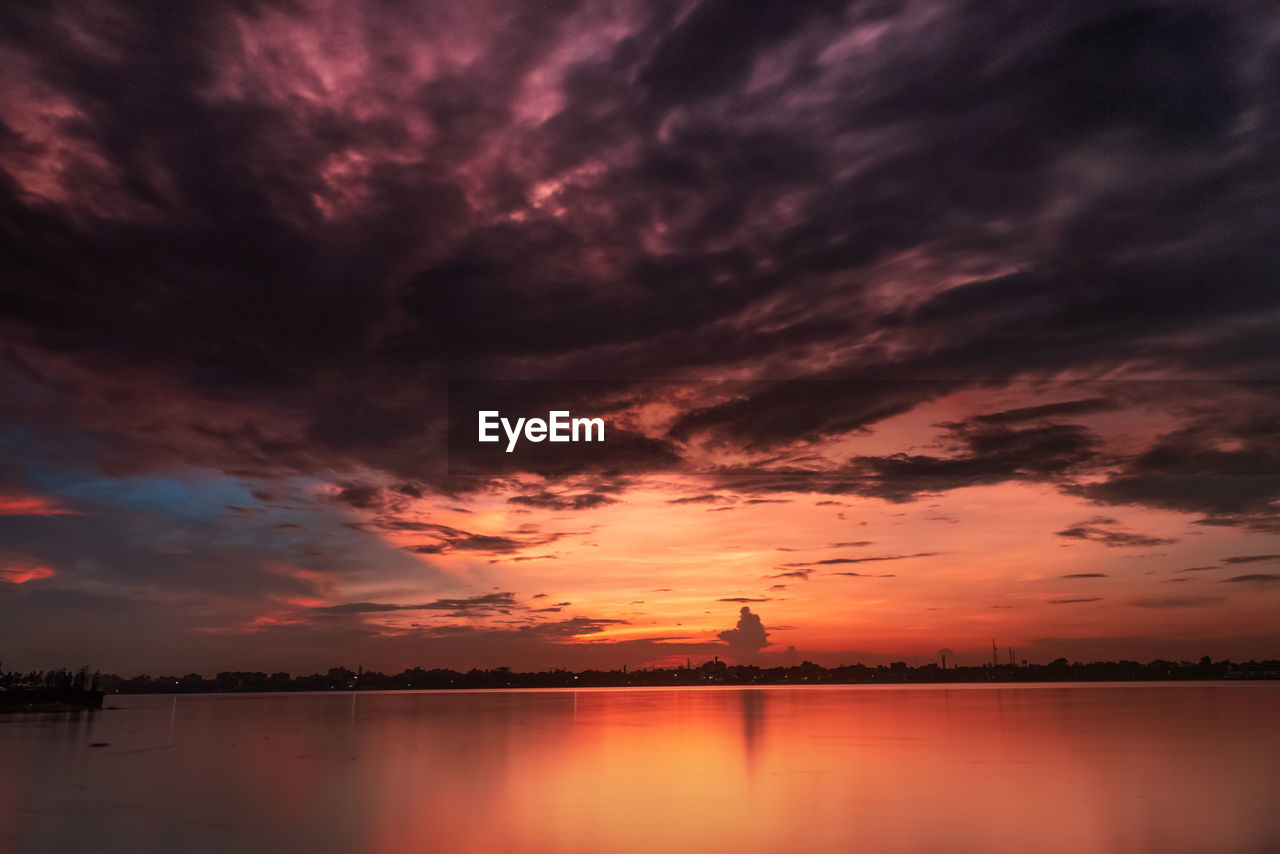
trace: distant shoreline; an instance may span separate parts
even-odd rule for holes
[[[1278,679],[1224,680],[1151,679],[1145,680],[1056,681],[1023,682],[849,683],[767,683],[745,684],[581,686],[540,686],[468,688],[405,688],[355,689],[241,690],[200,692],[162,691],[112,694],[107,697],[140,697],[145,696],[168,697],[189,696],[222,697],[276,695],[317,696],[353,696],[357,695],[438,693],[443,694],[472,693],[553,693],[666,690],[710,691],[759,690],[792,688],[801,689],[876,688],[892,689],[969,688],[988,688],[1137,687],[1259,687],[1280,685]],[[104,705],[103,709],[110,710],[112,706]]]
[[[465,671],[411,668],[394,675],[335,666],[324,673],[294,676],[285,672],[221,671],[209,679],[195,672],[180,676],[137,676],[127,679],[118,675],[82,672],[77,678],[65,671],[0,674],[0,707],[17,704],[19,695],[64,703],[99,691],[107,695],[418,690],[683,687],[726,686],[1000,684],[1098,682],[1260,681],[1280,679],[1280,660],[1240,662],[1212,661],[1207,655],[1196,662],[1153,661],[1145,664],[1131,661],[1079,663],[1060,658],[1046,665],[1009,663],[943,667],[935,663],[917,667],[900,662],[872,667],[859,664],[829,668],[809,662],[787,667],[734,666],[718,659],[678,667],[604,670],[516,672],[507,667]]]
[[[1213,662],[1206,657],[1195,663],[1158,660],[1145,664],[1130,661],[1082,663],[1059,659],[1047,665],[990,665],[943,668],[935,664],[914,668],[902,662],[874,667],[858,665],[827,668],[808,662],[790,667],[763,668],[749,665],[730,665],[715,659],[693,667],[572,671],[560,670],[521,673],[505,668],[466,671],[413,668],[394,675],[335,667],[326,673],[295,677],[285,673],[223,671],[208,679],[193,673],[180,677],[136,677],[127,680],[113,675],[102,676],[98,685],[110,694],[158,694],[449,689],[454,690],[495,689],[673,687],[788,685],[1019,684],[1054,682],[1148,682],[1266,680],[1280,679],[1280,661],[1234,663],[1227,661]]]

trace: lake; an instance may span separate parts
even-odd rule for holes
[[[108,696],[105,711],[70,715],[0,716],[0,852],[63,852],[606,852],[1072,852],[1248,852],[1280,852],[1280,684],[1175,683],[969,686],[888,686],[127,696]]]

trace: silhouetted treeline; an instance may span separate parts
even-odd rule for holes
[[[413,668],[394,675],[335,667],[323,674],[293,676],[288,673],[224,671],[209,679],[193,672],[182,676],[138,676],[126,678],[110,674],[97,676],[97,686],[109,693],[180,693],[276,691],[383,690],[732,685],[949,683],[1196,680],[1280,678],[1280,660],[1236,664],[1226,660],[1214,662],[1207,656],[1196,662],[1153,661],[1145,664],[1131,661],[1080,663],[1060,658],[1046,665],[991,665],[942,668],[936,664],[913,667],[904,662],[876,666],[852,665],[828,668],[807,661],[790,667],[764,667],[728,664],[716,660],[694,667],[570,671],[564,670],[518,673],[507,668],[461,671]],[[48,677],[44,673],[0,674],[0,685],[44,684]]]
[[[45,671],[35,671],[24,674],[0,672],[0,712],[27,711],[56,711],[101,708],[103,692],[98,689],[100,674],[90,674],[86,666],[76,671],[64,669]]]
[[[102,675],[96,672],[91,674],[88,667],[84,666],[74,671],[65,668],[45,671],[31,671],[24,674],[17,672],[6,673],[0,670],[0,687],[9,688],[18,686],[31,689],[38,688],[61,690],[97,690]]]

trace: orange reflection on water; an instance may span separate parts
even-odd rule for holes
[[[178,833],[184,850],[418,852],[778,851],[967,852],[1259,852],[1280,850],[1280,822],[1273,807],[1280,784],[1280,745],[1273,725],[1280,710],[1280,685],[887,687],[398,693],[157,698],[126,698],[127,708],[96,718],[92,738],[111,745],[98,751],[67,743],[60,754],[79,757],[60,769],[47,769],[19,794],[0,816],[25,809],[16,850],[69,851],[67,831],[83,821],[103,830],[104,850],[159,851]],[[86,738],[83,732],[0,727],[0,772],[12,773],[11,756],[33,753],[33,743]]]

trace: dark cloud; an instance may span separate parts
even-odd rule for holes
[[[1274,383],[1237,386],[1188,386],[1182,392],[1216,402],[1219,409],[1159,438],[1149,449],[1129,459],[1105,481],[1074,488],[1074,492],[1104,504],[1134,504],[1203,515],[1198,524],[1264,533],[1280,530],[1275,504],[1280,498],[1280,419]]]
[[[958,429],[969,452],[953,457],[942,458],[920,455],[899,454],[887,457],[856,457],[853,464],[869,470],[872,485],[865,493],[893,501],[906,501],[919,494],[1010,480],[1032,480],[1047,479],[1066,473],[1091,459],[1095,452],[1097,440],[1083,428],[1075,425],[1049,425],[1019,429]]]
[[[926,557],[932,557],[941,553],[935,552],[927,552],[907,555],[897,555],[851,558],[834,558],[805,562],[787,563],[786,567],[801,567],[830,565],[855,564],[874,562],[904,560]]]
[[[734,628],[720,632],[718,636],[724,643],[728,644],[732,652],[739,657],[748,658],[753,656],[769,644],[767,632],[760,617],[752,612],[745,604],[740,610],[738,622]]]
[[[1088,414],[1098,412],[1112,411],[1121,408],[1121,404],[1117,401],[1106,398],[1089,398],[1084,399],[1019,408],[974,416],[971,421],[987,424],[1006,424],[1048,419],[1059,416]]]
[[[1081,573],[1073,573],[1060,576],[1060,578],[1069,579],[1098,578],[1103,578],[1108,577],[1106,573],[1086,572]]]
[[[1102,601],[1102,597],[1091,597],[1089,598],[1059,599],[1047,600],[1047,604],[1076,604]]]
[[[1151,547],[1176,543],[1176,539],[1162,538],[1108,529],[1099,525],[1078,525],[1056,532],[1056,536],[1071,539],[1089,540],[1111,547]]]
[[[445,611],[457,614],[479,614],[493,612],[500,612],[504,613],[517,606],[513,593],[503,593],[487,594],[466,598],[438,599],[431,602],[418,604],[397,604],[362,602],[318,607],[311,610],[318,612],[343,615],[350,614],[379,613],[402,611]]]
[[[473,552],[491,555],[507,555],[526,549],[548,545],[573,534],[569,532],[556,532],[545,534],[530,530],[523,530],[500,535],[482,534],[467,531],[449,526],[431,523],[406,522],[398,520],[383,521],[380,526],[395,530],[404,530],[429,532],[438,538],[438,542],[404,547],[408,551],[419,554],[440,554],[451,551]]]
[[[1280,575],[1272,573],[1262,573],[1258,574],[1248,574],[1232,577],[1222,581],[1232,583],[1247,583],[1256,584],[1262,586],[1280,584]]]
[[[680,505],[685,504],[708,503],[719,503],[732,499],[727,499],[723,496],[717,494],[709,493],[707,494],[689,496],[673,499],[669,499],[667,503]]]
[[[1128,604],[1138,607],[1157,609],[1193,607],[1201,607],[1220,603],[1224,600],[1220,597],[1199,596],[1197,597],[1149,597],[1130,600]]]
[[[882,456],[855,456],[840,468],[807,469],[795,466],[721,471],[722,482],[744,492],[806,492],[859,495],[900,503],[913,501],[922,496],[966,487],[996,484],[1011,481],[1060,481],[1082,470],[1097,457],[1101,439],[1079,425],[1042,425],[1020,428],[951,422],[945,426],[945,441],[957,450],[949,456],[900,453]]]
[[[378,487],[366,484],[348,484],[341,487],[337,494],[333,496],[334,500],[345,503],[360,509],[378,509],[382,508],[384,501],[383,491]]]
[[[729,0],[710,0],[700,4],[656,46],[651,57],[640,73],[640,82],[657,98],[664,101],[686,102],[734,91],[745,83],[757,56],[770,46],[788,38],[805,25],[832,24],[847,0],[812,0],[808,2],[788,2],[784,0],[766,0],[753,7],[750,14],[744,14],[741,6]]]
[[[567,639],[600,633],[612,626],[628,624],[628,621],[620,619],[597,619],[582,617],[575,617],[569,619],[553,622],[541,623],[520,629],[521,633],[534,637],[551,640]]]
[[[507,499],[508,503],[533,507],[538,507],[559,510],[578,510],[591,509],[616,503],[618,499],[598,493],[581,493],[573,495],[558,495],[544,490],[533,494],[513,496]]]

